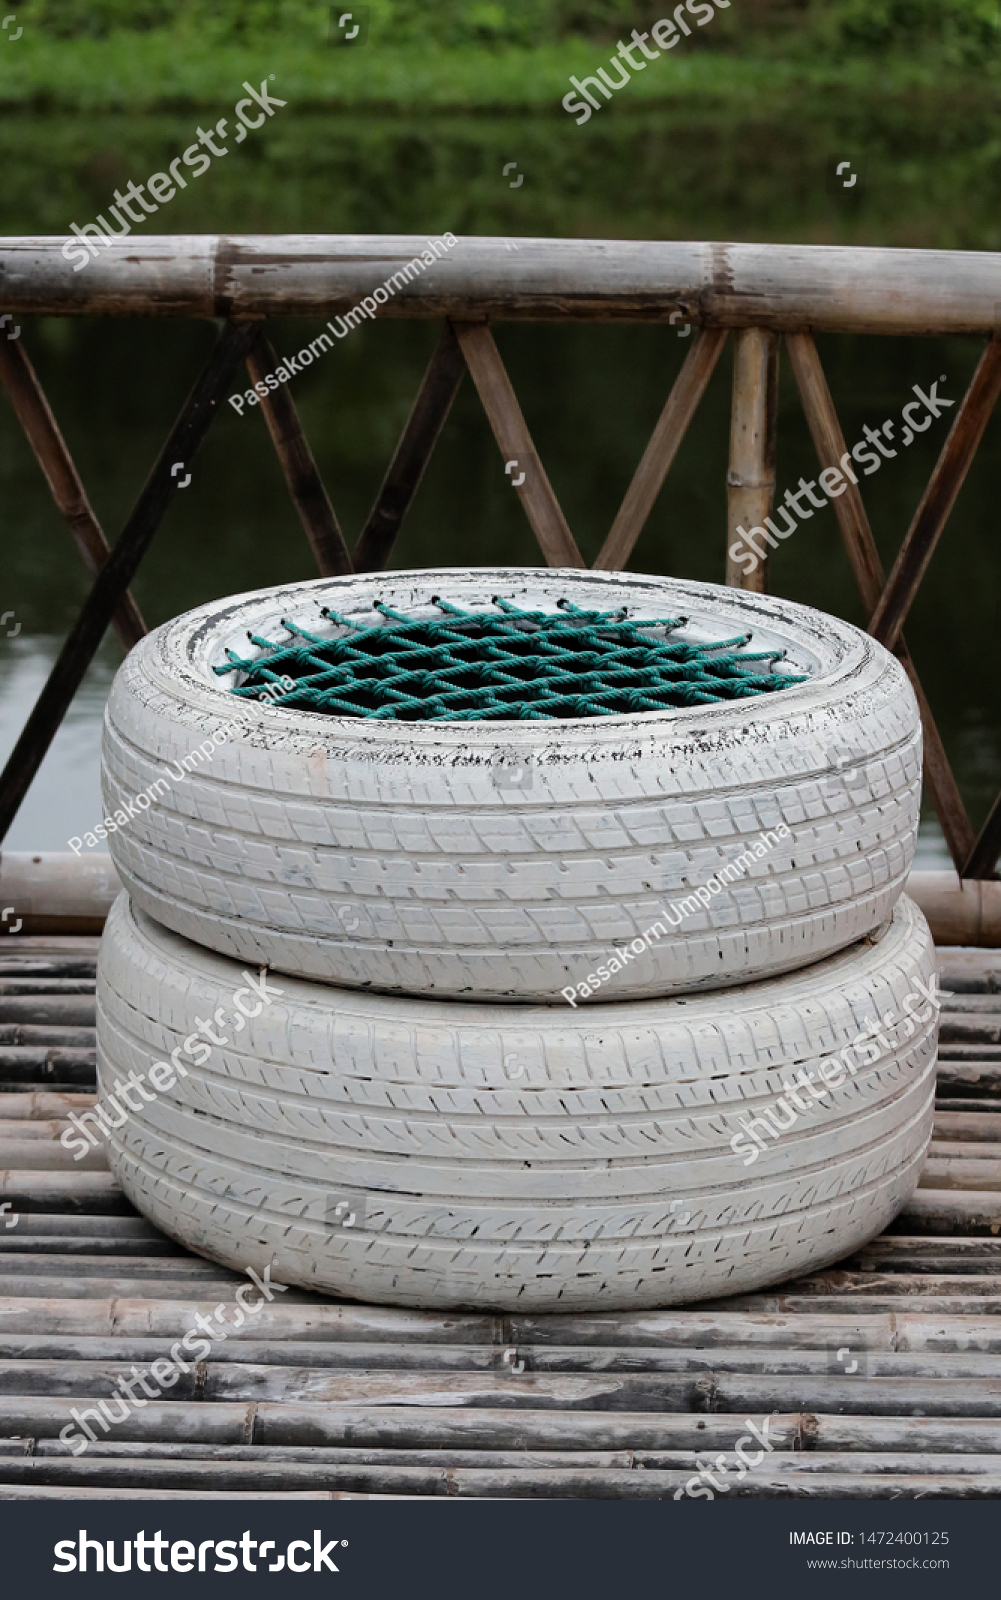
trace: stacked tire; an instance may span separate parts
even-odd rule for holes
[[[712,586],[595,572],[480,569],[328,579],[219,601],[164,625],[132,651],[115,680],[104,721],[103,784],[112,853],[124,887],[102,940],[98,989],[99,1096],[111,1096],[116,1079],[174,1062],[170,1083],[111,1133],[112,1166],[131,1201],[171,1236],[212,1259],[339,1295],[409,1306],[550,1310],[650,1308],[745,1292],[837,1260],[883,1229],[913,1192],[930,1138],[936,1049],[935,951],[923,916],[902,892],[913,857],[920,799],[921,727],[915,698],[897,660],[851,625],[786,601]],[[682,615],[690,637],[779,653],[790,683],[779,692],[653,712],[553,720],[394,722],[243,701],[235,732],[229,663],[291,620],[314,637],[327,627],[322,607],[369,623],[375,601],[408,616],[426,615],[440,594],[468,611],[500,600],[529,611],[571,606],[644,618]]]

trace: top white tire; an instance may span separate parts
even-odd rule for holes
[[[919,812],[921,733],[916,700],[900,664],[872,639],[843,621],[786,601],[710,585],[576,570],[476,569],[371,575],[306,583],[214,602],[158,628],[132,651],[115,679],[104,720],[103,785],[112,856],[135,903],[168,928],[224,955],[340,985],[443,998],[504,1001],[627,1000],[745,983],[820,960],[871,932],[892,910],[911,867]],[[553,609],[560,598],[589,609],[627,608],[637,618],[680,614],[690,619],[685,636],[712,640],[751,634],[750,651],[784,650],[781,669],[807,678],[778,692],[700,707],[575,720],[399,722],[318,714],[238,700],[229,693],[236,678],[215,674],[229,650],[248,656],[248,632],[278,640],[283,617],[332,637],[322,605],[371,624],[374,601],[427,616],[438,594],[465,608],[487,607],[495,594],[526,608]],[[235,735],[214,740],[237,706],[251,718]]]

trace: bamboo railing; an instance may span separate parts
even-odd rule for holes
[[[546,562],[553,567],[584,567],[576,541],[542,466],[489,324],[517,319],[668,323],[679,314],[699,328],[594,567],[610,572],[625,568],[727,339],[735,331],[726,546],[739,524],[760,524],[771,511],[775,487],[777,371],[783,341],[822,468],[836,467],[847,448],[813,339],[814,332],[981,335],[986,347],[887,580],[856,483],[833,500],[841,534],[873,635],[897,654],[915,687],[925,730],[925,780],[960,878],[992,879],[1001,847],[1001,795],[976,837],[902,631],[1001,389],[1001,344],[995,337],[1001,254],[745,244],[463,238],[379,305],[379,316],[442,320],[444,327],[369,517],[351,555],[286,386],[261,401],[261,410],[321,575],[383,570],[467,368],[503,455],[537,463],[517,492]],[[0,339],[0,380],[95,582],[0,778],[0,842],[7,831],[109,625],[129,648],[146,630],[128,590],[177,487],[170,464],[192,459],[242,362],[257,382],[278,366],[263,325],[271,315],[343,316],[428,246],[416,236],[180,236],[113,242],[80,273],[62,256],[63,238],[0,239],[0,314],[175,316],[220,319],[221,333],[113,548],[109,548],[23,345]],[[767,557],[747,576],[728,558],[727,583],[762,590],[767,584]]]

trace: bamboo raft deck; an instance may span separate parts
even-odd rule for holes
[[[453,1497],[659,1499],[674,1496],[710,1458],[730,1453],[749,1419],[767,1423],[772,1452],[740,1481],[730,1472],[730,1498],[992,1498],[1001,1489],[1001,952],[942,949],[943,1014],[935,1133],[919,1191],[887,1233],[834,1268],[769,1291],[662,1312],[506,1316],[425,1313],[343,1302],[289,1289],[166,1391],[76,1456],[58,1436],[76,1407],[94,1406],[136,1362],[143,1370],[247,1280],[185,1251],[136,1214],[107,1170],[100,1149],[78,1164],[58,1143],[68,1113],[94,1103],[94,937],[19,936],[0,944],[0,1265],[0,1499]]]

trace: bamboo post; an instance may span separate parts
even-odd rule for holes
[[[0,337],[0,377],[18,419],[46,479],[57,507],[67,523],[79,551],[92,575],[96,575],[109,553],[108,544],[33,367],[21,344]],[[127,653],[147,632],[142,616],[127,589],[112,618],[117,634]]]
[[[729,470],[727,476],[727,498],[728,506],[726,584],[763,594],[767,587],[767,542],[762,533],[755,534],[771,511],[775,487],[775,445],[778,389],[778,335],[766,329],[754,327],[740,330],[735,341]],[[751,571],[730,553],[737,548],[754,550],[759,558]]]
[[[624,568],[638,539],[714,370],[727,337],[726,330],[712,329],[698,332],[668,398],[607,538],[594,565],[595,570],[620,571]]]
[[[187,465],[193,460],[227,386],[257,335],[258,324],[227,322],[180,413],[115,546],[104,563],[0,777],[0,842],[6,835],[119,604],[152,541],[177,487],[171,467],[179,461]]]

